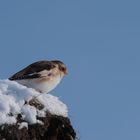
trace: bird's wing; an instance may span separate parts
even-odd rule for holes
[[[45,69],[46,72],[49,71],[55,67],[50,61],[40,61],[36,62],[28,66],[22,70],[18,72],[9,78],[9,80],[19,80],[28,79],[37,78],[41,77],[42,71],[44,71]]]

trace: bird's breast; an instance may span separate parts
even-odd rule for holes
[[[46,77],[31,79],[21,80],[17,80],[17,82],[30,88],[33,88],[40,92],[45,93],[47,93],[54,89],[60,82],[62,78],[58,75],[58,76],[48,78],[48,76],[46,79]]]

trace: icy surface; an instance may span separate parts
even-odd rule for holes
[[[41,94],[34,90],[35,89],[28,88],[17,83],[17,82],[6,80],[0,80],[0,125],[5,124],[12,124],[17,122],[17,116],[18,114],[22,114],[23,119],[30,124],[37,123],[40,121],[38,119],[37,121],[37,116],[40,117],[44,117],[48,111],[49,112],[52,113],[50,114],[65,116],[63,117],[67,117],[68,113],[67,106],[63,103],[56,97],[49,94]],[[36,97],[38,97],[36,99],[45,107],[41,110],[36,109],[38,108],[25,103]],[[22,123],[20,128],[22,128],[22,125],[25,126],[26,124],[27,123]]]

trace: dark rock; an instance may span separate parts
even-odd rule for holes
[[[8,125],[6,124],[0,127],[0,140],[75,140],[76,138],[76,134],[70,122],[69,118],[48,114],[47,115],[47,116],[43,118],[37,118],[40,120],[44,123],[43,125],[39,124],[32,124],[28,125],[28,128],[25,128],[19,129],[19,127],[18,123],[13,125]],[[20,120],[20,114],[18,117],[18,122],[23,122],[23,120]]]

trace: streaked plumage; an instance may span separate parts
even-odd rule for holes
[[[33,88],[42,93],[43,92],[47,93],[54,89],[60,82],[64,76],[66,73],[67,75],[67,69],[64,63],[60,61],[56,60],[50,61],[43,60],[45,61],[40,61],[33,63],[22,70],[18,72],[9,78],[9,80],[12,80],[17,81],[17,82],[30,88]]]

